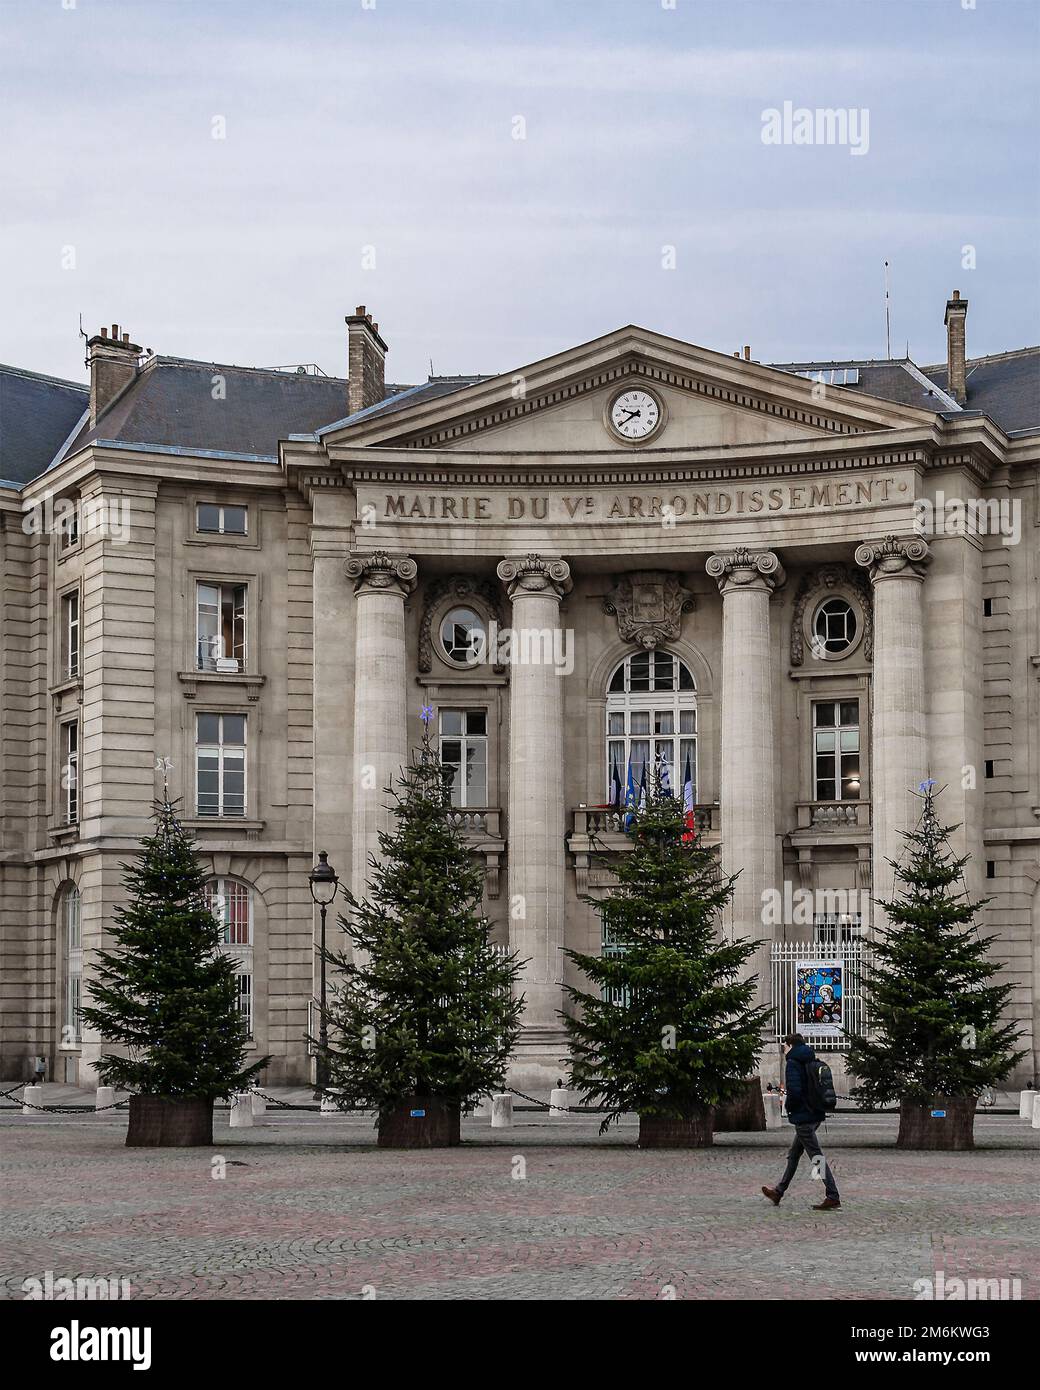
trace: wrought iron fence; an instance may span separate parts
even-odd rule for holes
[[[863,985],[870,958],[867,943],[859,938],[836,942],[773,942],[771,949],[772,1001],[774,1011],[773,1026],[777,1040],[790,1033],[800,1032],[817,1051],[847,1051],[850,1044],[848,1034],[865,1032],[868,1022]]]

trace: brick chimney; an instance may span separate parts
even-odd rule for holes
[[[108,329],[102,328],[99,333],[88,340],[88,362],[90,373],[90,425],[95,426],[107,407],[136,375],[141,349],[139,345],[130,342],[129,333],[120,333],[119,325],[113,323],[110,336]]]
[[[962,406],[966,400],[966,317],[968,301],[961,299],[959,290],[954,290],[951,299],[947,302],[944,322],[947,329],[948,359],[948,370],[947,391]]]
[[[378,326],[363,305],[357,307],[353,315],[346,316],[345,321],[348,327],[348,413],[352,414],[384,400],[384,374],[387,345],[378,333]]]

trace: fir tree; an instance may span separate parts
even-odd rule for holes
[[[422,745],[395,787],[387,788],[394,824],[379,836],[380,860],[372,859],[367,899],[360,901],[347,891],[348,912],[338,920],[353,946],[353,956],[329,950],[326,957],[340,977],[328,1010],[333,1035],[329,1047],[329,1075],[340,1104],[377,1109],[381,1118],[410,1096],[435,1097],[450,1105],[462,1105],[503,1085],[507,1061],[519,1034],[523,1000],[511,997],[521,967],[515,955],[499,956],[489,941],[489,923],[480,908],[484,877],[452,816],[449,778],[428,736],[432,710],[424,706]]]
[[[905,865],[890,861],[901,889],[896,900],[880,903],[891,923],[878,929],[873,966],[863,985],[873,1036],[853,1035],[848,1060],[849,1071],[859,1079],[852,1093],[872,1106],[898,1101],[926,1104],[938,1096],[972,1096],[1002,1079],[1025,1053],[1012,1051],[1019,1034],[1013,1025],[1000,1023],[1012,987],[990,983],[999,968],[987,958],[993,938],[978,935],[974,918],[988,900],[972,901],[959,885],[970,856],[956,858],[948,844],[955,826],[943,827],[938,821],[930,782],[922,784],[923,813],[915,831],[904,833],[908,853]]]
[[[124,1045],[129,1056],[104,1055],[96,1066],[103,1082],[135,1092],[173,1099],[214,1098],[238,1089],[271,1059],[265,1057],[248,1067],[244,1065],[247,1040],[239,1007],[234,960],[220,950],[223,930],[204,900],[205,876],[190,840],[167,797],[154,808],[154,833],[143,838],[137,863],[122,866],[128,903],[115,909],[113,935],[117,949],[98,952],[96,976],[89,988],[92,1005],[81,1010],[85,1022],[107,1041]]]
[[[683,1120],[739,1095],[755,1067],[762,1027],[772,1010],[753,1007],[757,977],[741,980],[738,974],[759,943],[743,939],[727,943],[718,932],[721,914],[732,895],[735,878],[722,875],[716,858],[686,827],[682,806],[655,779],[644,805],[632,813],[629,830],[634,846],[609,864],[616,881],[605,899],[584,898],[600,916],[608,949],[602,957],[566,952],[601,992],[590,993],[568,986],[568,992],[581,1011],[579,1017],[563,1017],[572,1048],[571,1085],[586,1092],[588,1103],[602,1103],[610,1109],[601,1132],[624,1111]]]

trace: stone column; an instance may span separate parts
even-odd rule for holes
[[[742,549],[709,557],[706,572],[718,582],[723,604],[721,772],[721,814],[722,860],[725,873],[738,873],[728,924],[733,935],[764,941],[745,969],[759,978],[758,1002],[768,1002],[771,991],[770,941],[762,920],[766,893],[779,889],[775,807],[775,752],[770,627],[770,597],[786,578],[781,563],[774,552]]]
[[[905,844],[900,833],[915,828],[922,807],[916,792],[929,773],[925,687],[922,583],[931,552],[923,539],[888,536],[883,542],[861,544],[856,551],[856,563],[868,570],[873,585],[874,621],[871,739],[871,777],[874,926],[884,917],[875,903],[892,895],[895,876],[889,862],[903,858]]]
[[[572,588],[569,565],[562,560],[534,556],[503,560],[496,569],[511,598],[514,647],[511,669],[508,814],[508,867],[510,910],[510,946],[526,962],[518,989],[525,996],[524,1035],[513,1070],[514,1084],[552,1086],[560,1073],[558,1058],[565,1052],[560,1014],[564,1004],[562,948],[563,940],[565,888],[565,832],[562,676],[554,659],[562,598]]]
[[[352,861],[351,886],[356,898],[364,897],[370,872],[369,858],[378,854],[378,834],[389,827],[387,787],[397,780],[408,761],[406,705],[407,661],[405,634],[405,601],[416,585],[417,568],[415,560],[378,553],[350,557],[346,564],[346,575],[356,583],[353,749],[354,753]]]

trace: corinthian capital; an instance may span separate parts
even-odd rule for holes
[[[765,590],[768,594],[785,583],[786,575],[778,556],[772,551],[752,551],[746,548],[739,548],[733,551],[712,555],[706,563],[706,573],[717,581],[720,591],[723,595],[734,589],[751,587]]]
[[[561,599],[573,588],[569,565],[563,559],[546,559],[536,554],[530,554],[521,559],[504,559],[497,567],[498,578],[504,583],[511,601],[518,596],[541,594]]]
[[[417,564],[412,558],[392,556],[385,552],[375,552],[370,554],[355,555],[346,561],[345,570],[347,577],[355,581],[355,594],[390,591],[405,597],[415,589],[417,580]]]
[[[922,579],[932,556],[927,543],[919,537],[901,538],[889,534],[883,541],[860,544],[855,553],[855,560],[858,565],[868,570],[870,579],[875,584],[882,580],[892,578]]]

